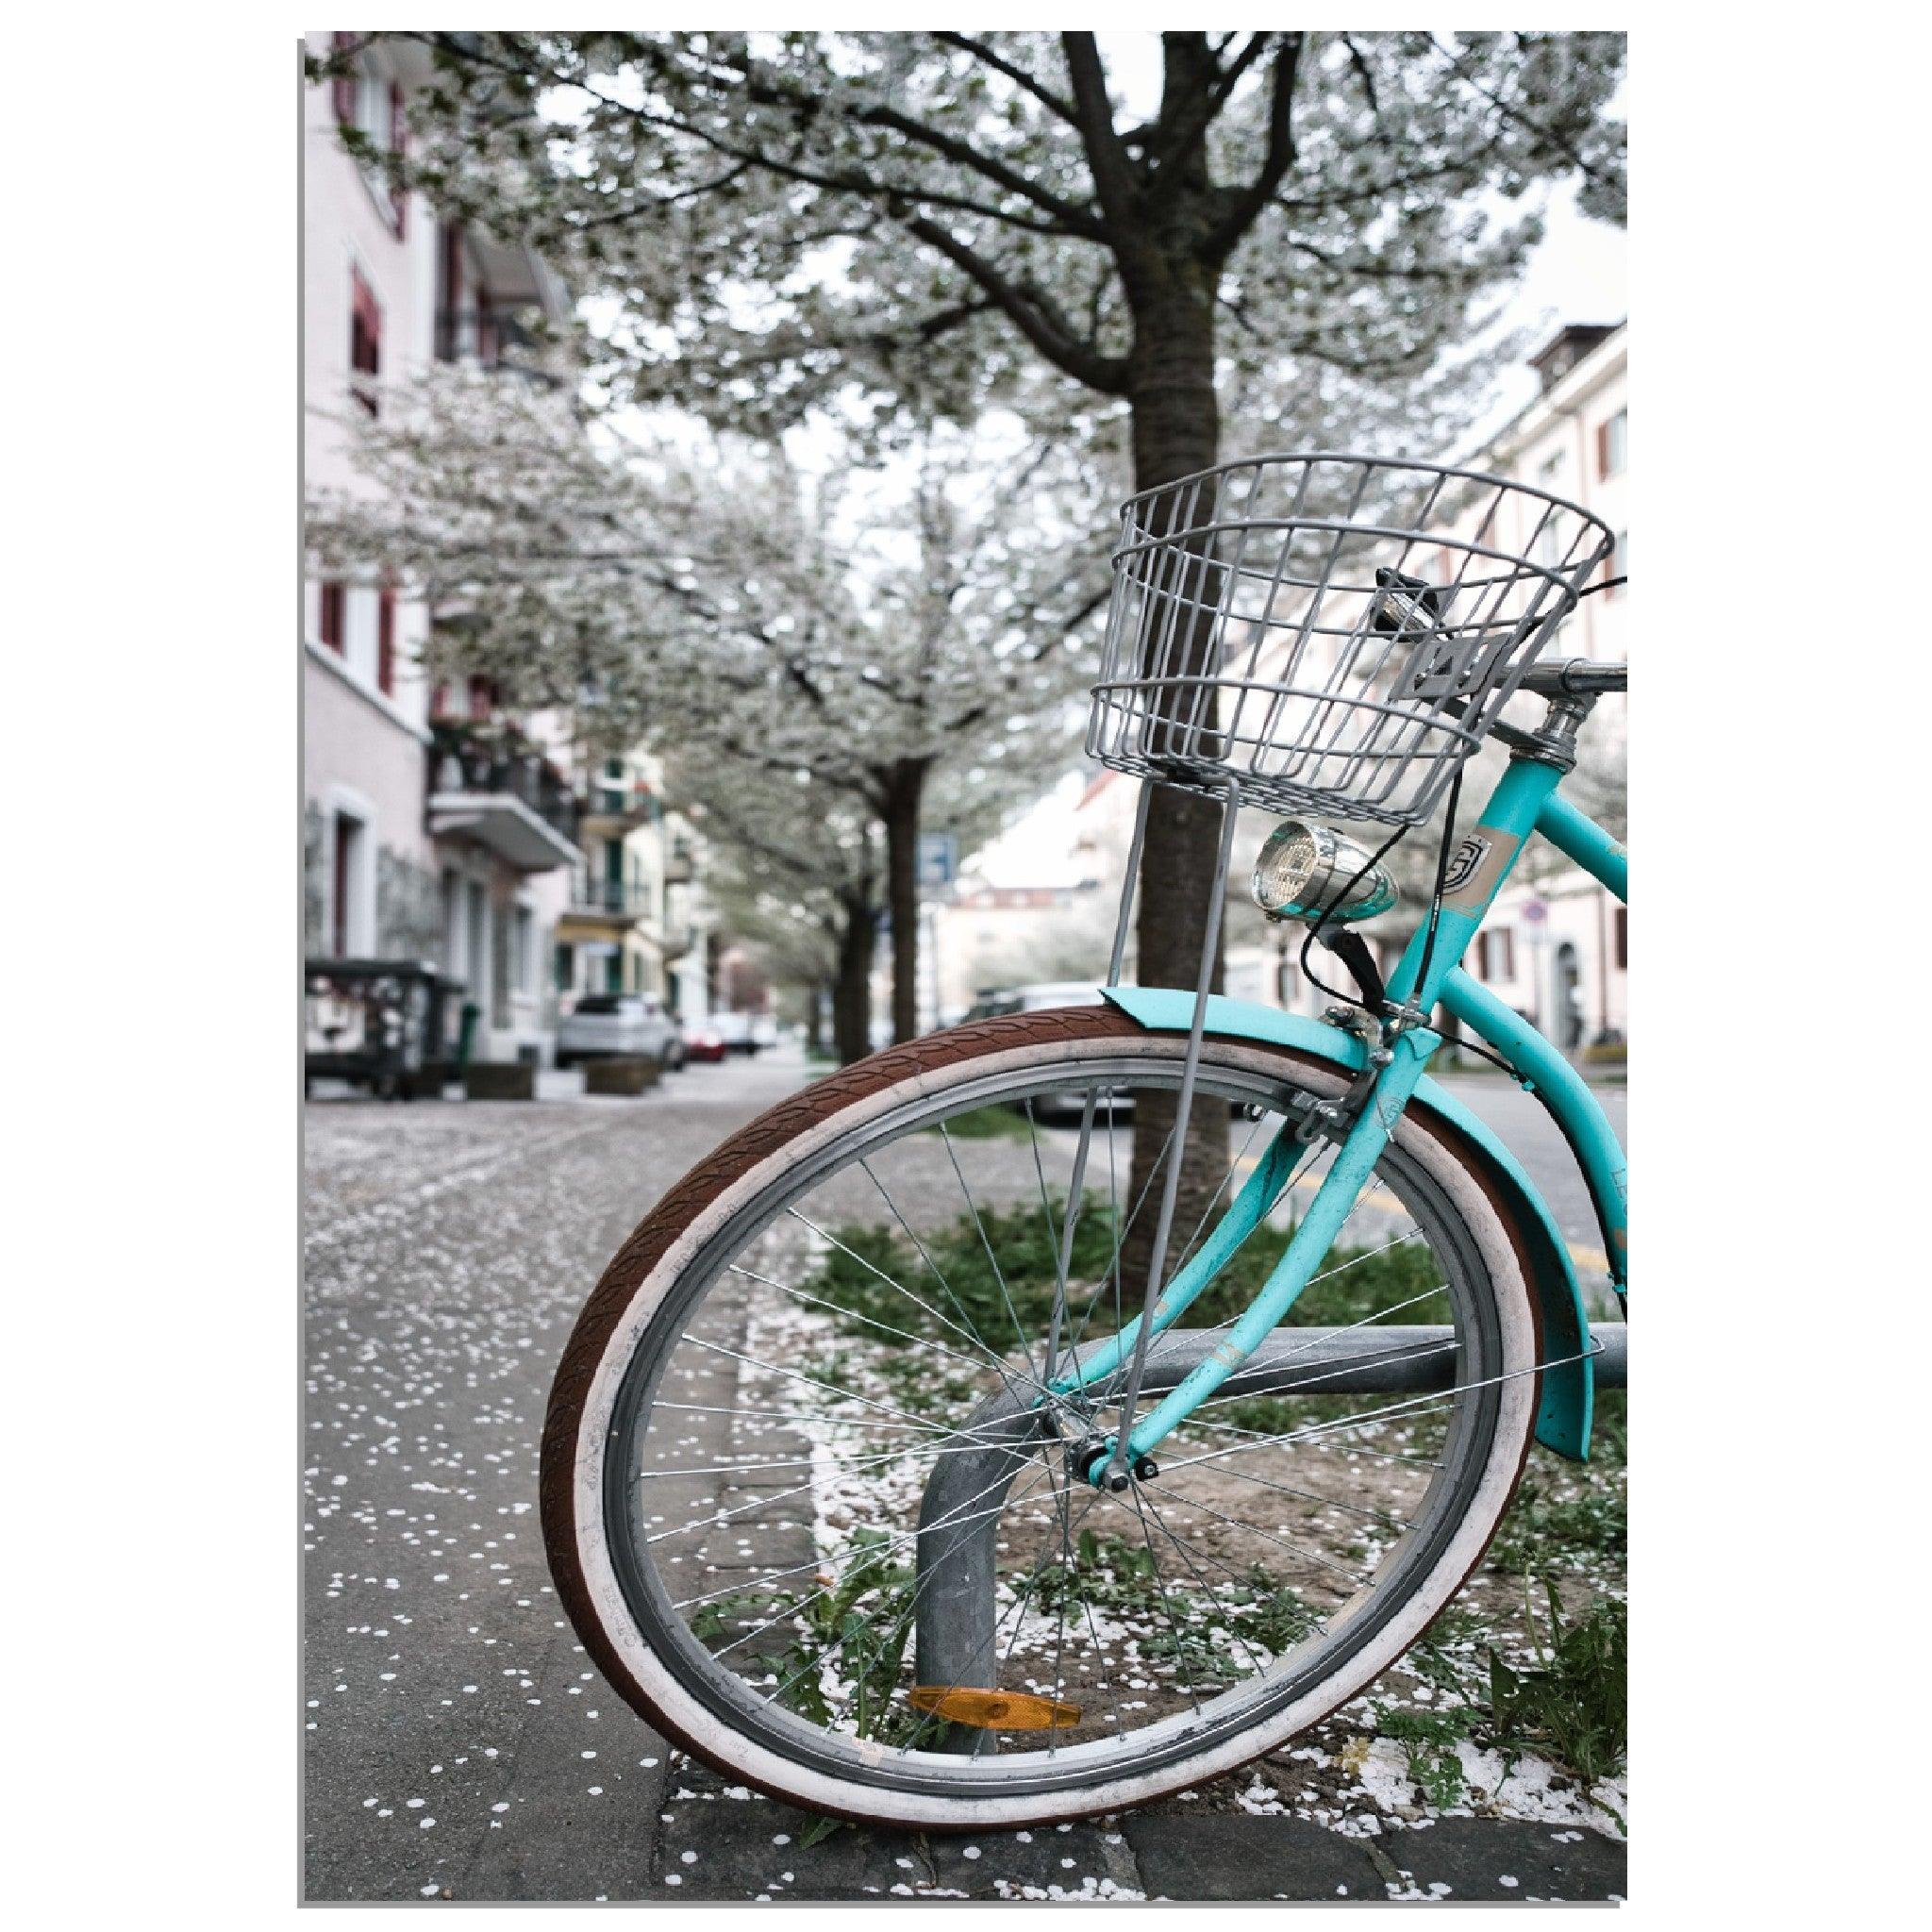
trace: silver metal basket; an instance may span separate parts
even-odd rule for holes
[[[1135,496],[1124,505],[1101,675],[1093,690],[1086,750],[1108,767],[1223,797],[1234,780],[1243,804],[1396,824],[1422,823],[1612,548],[1612,531],[1579,507],[1525,485],[1464,470],[1352,455],[1286,453],[1230,463]]]

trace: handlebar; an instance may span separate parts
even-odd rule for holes
[[[1627,665],[1578,658],[1533,665],[1524,677],[1520,690],[1547,697],[1574,696],[1625,691]]]

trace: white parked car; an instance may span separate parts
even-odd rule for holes
[[[558,1021],[555,1058],[559,1069],[591,1058],[655,1058],[669,1071],[683,1065],[685,1050],[681,1030],[655,996],[636,993],[588,992],[578,996],[573,1008]]]

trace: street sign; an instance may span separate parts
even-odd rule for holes
[[[956,834],[948,832],[925,832],[919,835],[916,858],[917,883],[921,891],[941,891],[952,885],[957,874],[958,844]]]

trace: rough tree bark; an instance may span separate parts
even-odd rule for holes
[[[1220,269],[1201,263],[1197,251],[1207,214],[1183,195],[1162,233],[1159,258],[1127,282],[1135,306],[1135,338],[1129,391],[1136,491],[1149,490],[1213,466],[1219,456],[1219,413],[1215,388],[1213,291]],[[1144,986],[1194,987],[1222,824],[1217,802],[1164,787],[1154,788],[1139,876],[1137,917],[1138,978]],[[1175,1095],[1165,1091],[1137,1097],[1132,1176],[1126,1200],[1148,1202],[1127,1231],[1121,1262],[1130,1291],[1144,1292],[1159,1196],[1155,1166],[1175,1121]],[[1229,1143],[1225,1108],[1196,1106],[1181,1157],[1182,1172],[1165,1272],[1171,1273],[1192,1228],[1208,1210],[1225,1172]],[[1205,671],[1213,641],[1211,625],[1198,621],[1181,628],[1168,645],[1170,675]],[[1222,991],[1224,941],[1216,942],[1212,990]],[[1201,720],[1210,730],[1215,721],[1210,709]]]
[[[864,1058],[871,1050],[871,976],[875,936],[875,914],[870,903],[854,895],[841,895],[843,914],[834,994],[833,1024],[835,1048],[841,1065]]]
[[[889,910],[891,930],[892,979],[891,1020],[895,1043],[912,1040],[918,1033],[917,968],[920,941],[917,858],[923,795],[930,766],[929,759],[899,759],[883,774],[880,807],[886,835]]]

